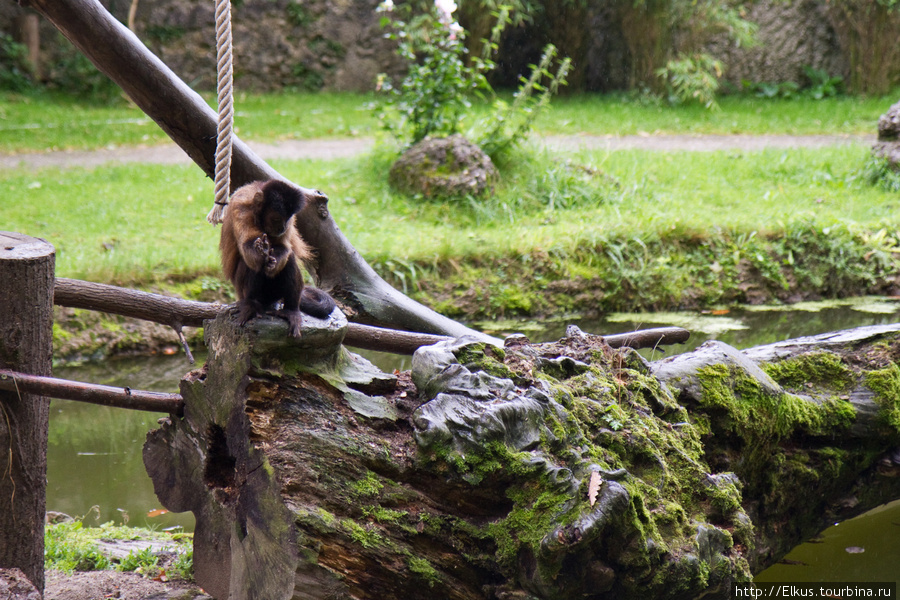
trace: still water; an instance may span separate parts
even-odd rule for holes
[[[56,400],[51,403],[47,503],[47,509],[84,517],[87,525],[111,521],[138,526],[193,528],[193,515],[164,513],[159,505],[142,463],[141,450],[147,432],[157,427],[157,421],[162,415]],[[892,298],[861,298],[847,301],[797,304],[786,307],[746,307],[697,313],[614,314],[601,321],[584,321],[576,318],[541,324],[523,322],[479,323],[476,327],[498,336],[520,331],[536,342],[559,339],[570,322],[590,333],[611,334],[658,326],[681,326],[693,332],[690,343],[666,348],[667,353],[683,353],[710,339],[718,339],[740,349],[798,337],[866,325],[900,322],[900,300]],[[777,564],[758,576],[756,581],[783,582],[824,581],[900,581],[900,501],[828,528],[815,542],[802,544],[787,557],[788,564]],[[55,369],[54,376],[109,385],[165,392],[177,391],[179,378],[191,368],[183,356],[116,360]],[[365,354],[384,370],[409,369],[410,358],[377,353]],[[660,350],[641,351],[651,360],[664,357]]]

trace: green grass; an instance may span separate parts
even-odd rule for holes
[[[624,95],[598,95],[586,94],[554,99],[550,112],[539,117],[537,127],[542,133],[586,133],[600,135],[631,135],[643,133],[696,134],[875,134],[878,119],[900,95],[900,89],[881,99],[847,96],[834,97],[818,101],[804,98],[784,99],[765,99],[747,95],[724,96],[718,99],[721,110],[711,111],[695,104],[676,106],[636,101],[633,97]]]
[[[193,568],[192,559],[192,536],[188,534],[172,534],[108,523],[95,527],[85,527],[80,519],[45,526],[45,568],[59,570],[65,572],[103,570],[135,571],[139,569],[145,574],[159,575],[159,556],[149,549],[129,552],[128,556],[119,561],[102,553],[97,542],[102,540],[137,540],[162,542],[176,553],[176,559],[165,569],[169,576],[176,575],[183,579],[192,579]]]
[[[323,190],[330,196],[330,208],[341,229],[363,256],[386,272],[414,277],[416,268],[453,261],[472,262],[544,252],[567,255],[619,240],[670,240],[674,243],[751,235],[776,238],[799,224],[822,230],[839,225],[862,233],[900,229],[900,196],[869,185],[862,174],[867,148],[842,146],[820,149],[695,153],[629,151],[584,153],[564,159],[546,152],[522,153],[505,168],[505,179],[492,200],[464,202],[423,202],[393,193],[386,182],[387,159],[377,155],[350,160],[274,162],[273,166],[293,181]],[[57,247],[57,275],[124,284],[152,282],[162,278],[185,278],[218,272],[217,231],[204,220],[212,199],[212,184],[196,168],[150,165],[86,168],[0,171],[4,200],[0,212],[3,228],[47,239]]]
[[[114,146],[152,145],[170,141],[165,133],[137,107],[124,101],[108,105],[99,104],[62,95],[43,92],[25,95],[0,92],[0,153],[40,152],[52,150],[93,149]],[[235,130],[242,139],[270,142],[290,138],[305,139],[370,135],[377,126],[377,120],[367,106],[373,100],[372,96],[359,94],[301,93],[277,94],[238,94],[235,100]],[[210,106],[215,106],[215,95],[203,94]]]
[[[212,185],[197,168],[185,167],[163,167],[155,165],[136,165],[93,169],[49,169],[32,172],[26,169],[0,171],[0,184],[7,199],[0,208],[0,221],[5,229],[26,233],[47,239],[57,248],[57,275],[122,283],[152,281],[158,277],[204,274],[217,271],[217,232],[205,221]]]
[[[726,96],[720,99],[721,111],[709,111],[699,106],[672,106],[637,100],[631,96],[584,94],[556,98],[550,110],[538,118],[536,129],[542,135],[559,134],[625,135],[646,133],[767,134],[874,134],[877,120],[897,98],[897,93],[882,98],[838,97],[818,101],[800,98],[783,100],[761,99],[746,95]],[[112,105],[100,105],[57,94],[39,93],[24,95],[0,92],[0,154],[161,143],[167,141],[165,134],[137,108],[123,101]],[[239,94],[235,100],[236,129],[241,139],[264,142],[291,139],[331,138],[375,135],[380,129],[374,113],[369,107],[375,99],[374,94],[328,93],[285,93],[272,94]],[[477,103],[467,126],[490,114],[488,106]],[[206,94],[207,102],[214,102],[214,98]]]
[[[849,295],[873,289],[893,271],[900,244],[900,195],[869,183],[864,173],[869,148],[847,145],[813,149],[702,152],[594,151],[555,154],[533,147],[518,151],[500,166],[503,176],[492,199],[425,202],[397,194],[386,184],[391,150],[381,147],[370,155],[331,161],[273,161],[273,166],[294,182],[326,191],[334,219],[361,254],[391,283],[448,313],[457,314],[460,290],[482,289],[486,296],[468,308],[483,317],[559,310],[657,308],[681,305],[685,289],[695,305],[741,300],[740,281],[749,265],[771,297],[795,284],[811,294]],[[212,201],[212,182],[192,166],[108,165],[99,168],[0,170],[1,228],[45,238],[57,247],[57,275],[124,285],[147,285],[219,275],[218,231],[204,220]],[[579,96],[560,99],[538,125],[543,132],[633,133],[643,131],[727,133],[869,133],[889,101],[846,97],[821,101],[726,97],[718,114],[689,107],[662,107],[611,96]],[[238,111],[242,134],[268,140],[286,137],[312,137],[375,133],[375,120],[365,107],[372,97],[352,94],[285,94],[241,96]],[[45,96],[28,98],[47,109],[21,108],[2,95],[0,105],[7,123],[39,119],[46,113],[61,146],[93,144],[84,133],[101,127],[64,127],[69,121],[135,114],[125,106],[94,108]],[[539,296],[558,282],[584,281],[594,291],[577,301],[562,291],[549,298]],[[127,122],[117,128],[124,139],[142,126]]]

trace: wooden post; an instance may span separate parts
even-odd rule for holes
[[[22,392],[0,391],[0,568],[20,568],[39,591],[44,589],[44,533],[46,473],[46,455],[48,439],[49,399]],[[50,375],[52,350],[52,309],[55,257],[54,247],[46,241],[20,234],[0,231],[0,367],[40,375]]]

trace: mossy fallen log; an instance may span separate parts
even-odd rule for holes
[[[340,347],[341,323],[319,324],[294,342],[278,319],[258,319],[242,330],[224,313],[208,327],[209,363],[184,379],[185,417],[168,421],[148,436],[144,459],[161,501],[172,511],[192,510],[197,518],[194,555],[197,583],[218,598],[595,599],[729,597],[731,583],[746,580],[835,519],[849,517],[900,495],[900,473],[893,450],[898,442],[898,332],[864,336],[844,351],[816,348],[760,364],[722,343],[651,364],[633,350],[610,348],[602,338],[571,329],[559,343],[532,344],[520,336],[508,339],[504,349],[463,338],[419,349],[410,372],[386,376]],[[862,403],[853,397],[873,402],[861,419],[868,431],[858,432]]]

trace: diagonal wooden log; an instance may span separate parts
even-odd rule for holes
[[[215,113],[199,95],[180,79],[126,27],[112,16],[97,0],[21,0],[21,4],[30,6],[45,17],[102,71],[121,87],[135,103],[169,135],[208,176],[213,177],[217,127]],[[317,190],[302,188],[310,201],[297,221],[300,234],[316,249],[317,261],[313,274],[319,286],[338,298],[355,311],[350,320],[397,329],[457,337],[469,335],[498,344],[496,339],[471,329],[416,302],[387,284],[361,256],[342,233],[327,209],[327,197]],[[233,189],[255,180],[286,179],[254,153],[241,140],[234,138],[231,183]]]

